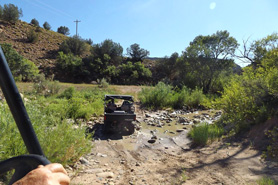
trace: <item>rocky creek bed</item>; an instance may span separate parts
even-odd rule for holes
[[[260,152],[252,149],[248,144],[238,143],[215,142],[207,147],[190,149],[190,141],[187,136],[188,132],[193,125],[200,122],[207,122],[211,124],[221,116],[221,111],[211,110],[194,110],[186,111],[182,110],[170,111],[151,111],[139,110],[137,113],[136,132],[130,136],[104,135],[102,131],[103,121],[100,117],[93,122],[89,122],[88,125],[95,128],[95,138],[92,142],[93,147],[91,153],[81,158],[74,168],[67,168],[72,180],[72,184],[105,184],[109,185],[118,184],[142,185],[157,184],[253,184],[260,178],[267,175],[277,179],[278,165],[275,163],[263,162],[260,157]]]

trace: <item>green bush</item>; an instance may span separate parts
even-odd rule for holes
[[[278,91],[278,70],[277,66],[278,62],[278,48],[270,51],[264,56],[260,62],[260,65],[255,68],[251,67],[245,67],[242,76],[234,76],[224,89],[222,97],[218,102],[219,107],[223,110],[224,113],[220,121],[223,124],[228,126],[227,128],[233,129],[237,132],[239,132],[249,128],[255,124],[261,123],[265,121],[269,118],[277,115]]]
[[[43,28],[47,30],[50,30],[51,28],[50,24],[47,22],[46,21],[43,25]]]
[[[197,146],[202,146],[206,145],[209,141],[213,141],[218,138],[222,136],[223,132],[223,129],[215,124],[213,124],[209,125],[208,123],[201,123],[191,129],[188,135],[193,140],[193,144]]]
[[[15,51],[10,44],[1,44],[2,49],[4,53],[9,66],[12,73],[16,81],[31,81],[38,75],[39,71],[36,65],[32,62],[27,59],[24,58]]]
[[[57,30],[57,32],[62,34],[65,35],[69,35],[70,33],[69,32],[69,28],[65,26],[60,26]]]
[[[34,18],[33,18],[30,23],[35,26],[38,27],[39,27],[39,24],[38,20],[37,20]]]
[[[101,88],[108,88],[109,86],[109,84],[105,78],[101,79],[98,86]]]
[[[58,112],[59,108],[61,111],[62,116],[63,114],[63,119],[65,118],[69,118],[74,120],[81,119],[89,120],[92,116],[98,116],[102,114],[103,114],[103,100],[104,94],[110,94],[109,92],[101,90],[96,88],[80,91],[76,91],[74,87],[70,87],[66,89],[61,93],[61,94],[56,97],[62,100],[63,98],[65,101],[56,100],[52,102],[52,101],[47,103],[49,108],[48,109],[50,114],[53,112],[50,111],[56,109],[53,113]]]
[[[268,177],[264,177],[259,180],[257,182],[258,185],[275,185],[276,184],[274,180]]]
[[[193,90],[192,90],[190,95],[189,100],[186,105],[188,105],[190,107],[198,107],[202,104],[203,104],[206,97],[203,93],[204,92],[200,89],[196,88]]]
[[[82,128],[74,128],[70,123],[62,122],[57,120],[50,116],[46,116],[40,106],[35,102],[26,103],[26,107],[33,125],[35,131],[38,137],[45,154],[51,162],[59,162],[65,165],[68,164],[72,164],[77,161],[80,157],[91,150],[91,144],[89,140],[85,135],[85,130]],[[7,105],[0,102],[1,110],[0,114],[1,120],[0,124],[1,130],[0,144],[1,146],[0,159],[4,160],[17,155],[28,154],[25,146],[14,121]]]
[[[137,62],[133,63],[129,61],[126,64],[124,63],[118,66],[118,75],[121,79],[123,84],[136,84],[145,83],[149,81],[152,75],[151,71],[147,68],[140,62]]]
[[[22,11],[21,9],[17,9],[19,8],[13,4],[5,4],[3,9],[2,10],[2,16],[1,16],[3,20],[13,23],[16,23],[23,14],[22,15]]]
[[[76,91],[74,87],[70,87],[66,89],[57,97],[60,98],[65,98],[69,100],[70,99],[71,99]]]
[[[84,41],[80,38],[76,36],[74,36],[67,39],[68,40],[63,41],[59,48],[59,51],[61,51],[66,54],[73,53],[71,54],[78,55],[82,55],[86,50],[86,45],[85,41]]]
[[[36,94],[47,96],[49,96],[53,95],[58,94],[60,89],[60,85],[58,81],[53,81],[53,77],[52,79],[45,79],[45,78],[44,74],[39,74],[41,75],[37,75],[35,79],[34,77],[34,81],[33,88]]]
[[[64,72],[63,75],[69,78],[73,78],[73,79],[81,73],[82,73],[82,60],[80,57],[76,56],[75,57],[72,53],[64,54],[63,52],[59,52],[58,54],[57,61],[57,68],[58,70],[62,70]]]
[[[47,88],[47,86],[45,76],[44,74],[41,74],[37,75],[34,79],[34,81],[33,88],[36,94],[44,94],[44,93]]]
[[[161,82],[160,82],[154,87],[143,88],[141,92],[139,94],[139,98],[143,105],[152,108],[160,108],[169,107],[172,94],[172,87]]]
[[[37,42],[39,37],[38,33],[35,32],[34,29],[33,29],[29,30],[29,32],[27,34],[27,42],[32,43],[36,43]]]
[[[245,68],[243,75],[234,77],[228,85],[224,88],[224,92],[221,99],[219,99],[218,103],[220,107],[224,112],[221,121],[225,124],[229,124],[230,128],[234,128],[236,132],[249,128],[251,125],[265,121],[270,115],[272,112],[271,104],[275,102],[273,98],[269,93],[269,88],[267,84],[269,84],[266,80],[265,75],[258,74],[250,68]]]
[[[185,87],[183,87],[181,91],[178,91],[173,94],[172,98],[171,102],[172,101],[173,108],[178,109],[180,109],[184,107],[182,106],[188,105],[190,96],[190,89],[189,89]]]
[[[143,88],[141,92],[139,94],[139,98],[143,105],[150,108],[165,108],[167,107],[179,109],[185,107],[189,108],[193,108],[206,107],[205,102],[207,98],[206,97],[200,89],[196,88],[195,90],[191,90],[188,88],[184,86],[181,90],[177,88],[175,90],[172,86],[164,84],[163,82],[160,82],[154,87]]]

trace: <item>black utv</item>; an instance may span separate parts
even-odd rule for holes
[[[135,109],[133,104],[134,102],[133,97],[128,95],[105,95],[104,102],[104,131],[107,133],[112,133],[124,135],[130,135],[134,133],[135,127],[133,123],[136,119]]]

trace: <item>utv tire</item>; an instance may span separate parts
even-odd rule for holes
[[[132,135],[134,132],[135,131],[135,127],[133,123],[131,122],[125,122],[123,125],[121,133],[126,136],[127,135]]]

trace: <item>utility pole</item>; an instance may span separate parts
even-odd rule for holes
[[[78,23],[82,21],[77,20],[73,22],[77,23],[76,24],[76,38],[78,35]]]

